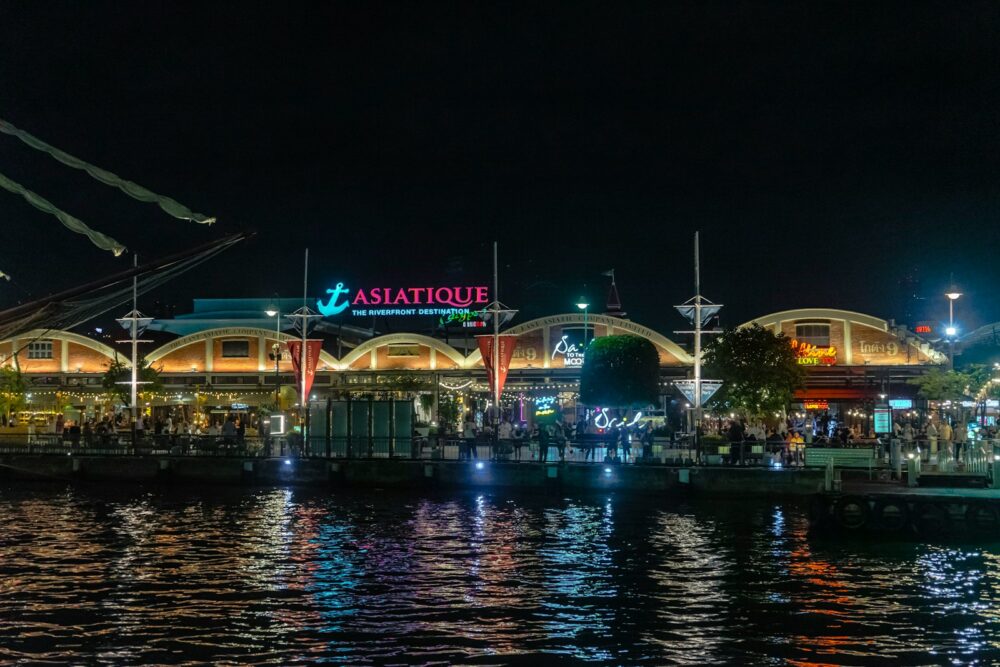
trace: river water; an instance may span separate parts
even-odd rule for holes
[[[135,665],[142,664],[584,664],[988,664],[1000,661],[1000,544],[847,542],[809,538],[805,506],[793,503],[656,500],[621,497],[564,498],[471,493],[425,496],[290,489],[216,490],[10,484],[0,487],[0,664],[22,663]]]

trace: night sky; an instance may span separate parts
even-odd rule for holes
[[[0,117],[69,152],[220,220],[211,228],[178,221],[0,134],[0,171],[147,257],[174,252],[241,229],[259,234],[157,295],[186,311],[192,297],[301,295],[302,250],[311,248],[311,293],[333,286],[484,283],[490,278],[490,241],[501,240],[501,298],[525,317],[570,311],[581,292],[599,304],[608,283],[599,273],[614,267],[625,307],[633,319],[668,333],[683,326],[670,307],[692,295],[692,233],[703,231],[703,294],[725,305],[725,325],[788,307],[839,307],[900,320],[948,316],[944,292],[952,272],[963,293],[958,318],[969,325],[1000,320],[998,195],[1000,191],[1000,3],[564,3],[257,3],[73,2],[0,3]],[[0,304],[7,305],[125,267],[132,258],[113,258],[6,191],[0,191],[0,267],[18,282],[0,285]],[[904,280],[919,278],[917,311]]]

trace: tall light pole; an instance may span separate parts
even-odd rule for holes
[[[946,329],[946,334],[949,340],[949,364],[952,369],[954,366],[954,340],[957,333],[957,329],[954,324],[954,302],[962,296],[953,286],[952,290],[945,294],[949,301],[949,325]]]
[[[276,304],[265,311],[268,317],[274,317],[276,324],[275,332],[276,336],[275,342],[272,347],[273,352],[275,376],[275,409],[280,412],[280,372],[279,368],[280,354],[280,328],[281,316],[279,308],[277,304]]]
[[[588,329],[588,314],[589,304],[585,298],[581,297],[576,305],[578,308],[584,312],[584,331],[583,344],[584,350],[586,350]]]

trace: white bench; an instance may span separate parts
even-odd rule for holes
[[[805,451],[805,467],[827,467],[831,462],[835,468],[856,468],[867,469],[870,475],[875,464],[876,458],[874,450],[870,448],[829,448],[807,447]]]

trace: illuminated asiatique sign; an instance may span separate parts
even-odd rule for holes
[[[791,346],[795,352],[797,364],[807,366],[828,366],[837,364],[837,350],[835,346],[822,347],[792,339]]]
[[[485,286],[369,287],[353,291],[339,281],[334,288],[325,290],[328,296],[326,301],[317,300],[317,309],[324,317],[332,317],[347,312],[354,316],[364,317],[381,316],[417,316],[421,315],[444,316],[470,312],[473,306],[488,304],[490,290]]]

